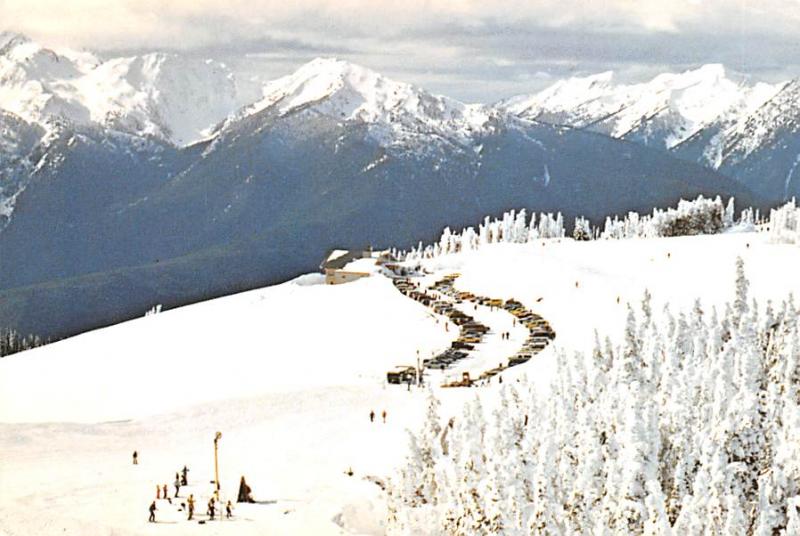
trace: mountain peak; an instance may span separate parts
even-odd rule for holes
[[[699,74],[703,74],[711,77],[720,78],[726,77],[726,69],[724,65],[720,63],[712,63],[703,65],[693,71]]]
[[[365,67],[334,57],[318,57],[301,66],[295,73],[296,75],[304,74],[308,76],[321,76],[344,77],[353,75],[358,76],[380,76],[379,74]]]
[[[698,85],[704,85],[735,84],[737,83],[729,78],[726,68],[720,63],[702,65],[696,68],[686,70],[679,73],[664,73],[657,76],[650,81],[645,83],[654,86],[663,86],[667,87],[671,90],[679,90]]]
[[[367,68],[345,61],[334,58],[317,58],[300,67],[297,71],[267,84],[263,89],[264,99],[255,107],[262,109],[280,102],[280,108],[284,112],[312,103],[338,96],[337,112],[340,117],[351,117],[358,110],[364,111],[371,106],[385,107],[391,95],[405,97],[420,92],[409,85],[391,80]]]
[[[231,127],[240,120],[270,110],[263,120],[271,121],[275,114],[281,116],[312,111],[316,117],[324,117],[337,122],[350,122],[369,126],[369,136],[379,141],[383,146],[396,145],[408,146],[434,132],[441,139],[461,145],[468,145],[474,134],[488,128],[489,120],[495,111],[483,105],[468,105],[446,97],[433,94],[410,84],[396,81],[365,67],[335,58],[317,58],[303,65],[293,73],[266,84],[263,88],[263,98],[227,120],[219,130]]]

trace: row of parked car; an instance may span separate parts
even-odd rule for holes
[[[432,309],[435,313],[447,317],[451,322],[459,327],[459,337],[451,343],[451,347],[435,356],[424,360],[423,364],[425,368],[444,370],[456,362],[468,357],[468,352],[483,340],[484,335],[490,331],[488,327],[476,321],[473,317],[454,307],[453,301],[440,299],[440,297],[420,289],[418,283],[406,278],[396,278],[393,283],[399,291],[408,297],[415,300]],[[430,289],[441,293],[448,280],[447,278],[434,284]]]
[[[454,282],[461,274],[452,273],[435,282],[428,290],[420,289],[419,284],[408,278],[394,278],[394,285],[403,294],[430,308],[436,313],[447,317],[450,321],[460,327],[459,337],[451,343],[451,347],[438,355],[423,361],[424,367],[442,370],[467,357],[477,344],[481,343],[490,329],[459,309],[454,305],[468,302],[492,308],[502,308],[515,317],[517,321],[526,327],[528,335],[521,348],[513,355],[509,357],[507,363],[481,373],[478,380],[486,380],[510,367],[527,362],[537,353],[544,349],[555,337],[555,332],[545,319],[528,309],[520,301],[513,299],[505,300],[480,296],[468,292],[455,289]],[[468,385],[472,383],[467,376],[456,385]],[[441,299],[442,294],[450,299]]]
[[[503,308],[513,315],[528,329],[529,333],[527,338],[518,352],[509,358],[509,366],[512,366],[524,363],[531,359],[533,355],[544,349],[555,337],[555,332],[546,320],[528,309],[518,301],[511,299],[503,303]]]
[[[501,308],[506,310],[528,329],[529,334],[522,346],[515,354],[509,357],[507,364],[502,364],[481,374],[477,379],[488,379],[501,372],[507,368],[527,362],[537,353],[544,349],[555,337],[555,332],[544,318],[534,313],[517,300],[513,299],[505,300],[476,295],[469,292],[456,290],[453,283],[461,274],[455,273],[447,276],[432,286],[431,289],[449,295],[457,304],[467,301],[493,308]]]

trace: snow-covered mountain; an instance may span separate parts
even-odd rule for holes
[[[800,157],[799,127],[800,93],[798,80],[774,84],[755,82],[730,74],[720,65],[706,65],[697,69],[675,74],[662,74],[647,82],[635,84],[616,83],[612,72],[563,80],[536,94],[519,96],[501,102],[497,106],[521,117],[584,129],[670,151],[677,156],[723,172],[770,199],[784,199],[800,193],[800,181],[794,177],[796,163]]]
[[[2,33],[0,37],[0,231],[10,218],[17,198],[35,172],[48,161],[58,160],[53,144],[60,138],[70,138],[72,132],[86,129],[113,137],[116,133],[183,146],[193,143],[210,135],[214,127],[235,110],[260,98],[260,84],[251,80],[241,80],[223,63],[214,60],[163,53],[103,60],[89,52],[47,48],[20,34]]]
[[[723,173],[733,177],[771,199],[787,199],[800,195],[800,174],[797,169],[800,162],[800,79],[781,84],[779,90],[769,101],[713,136],[708,133],[701,133],[673,151],[680,158],[692,158],[698,150],[703,149],[703,158]]]
[[[5,73],[0,109],[7,109],[2,138],[9,151],[0,178],[4,227],[0,233],[0,324],[47,336],[61,336],[129,318],[156,301],[173,306],[281,280],[318,266],[320,254],[331,247],[395,244],[408,247],[439,232],[446,225],[469,225],[480,215],[498,213],[513,207],[598,219],[632,210],[644,212],[699,194],[733,196],[742,204],[759,203],[751,192],[714,171],[651,148],[591,132],[519,117],[500,107],[463,104],[342,61],[327,59],[313,60],[294,73],[264,85],[245,88],[220,64],[160,54],[103,60],[86,53],[51,51],[19,36],[5,37],[0,72]],[[115,301],[95,299],[113,293]]]
[[[286,117],[310,111],[317,118],[366,129],[366,136],[385,150],[437,154],[440,160],[451,149],[461,153],[482,150],[481,137],[507,129],[525,129],[531,121],[570,126],[673,151],[675,155],[739,178],[741,146],[750,153],[769,138],[777,140],[763,156],[782,149],[781,141],[787,133],[779,127],[784,115],[780,106],[766,107],[771,98],[787,98],[783,86],[738,80],[716,64],[683,73],[660,75],[648,83],[617,84],[612,73],[563,80],[536,95],[513,98],[495,105],[465,104],[383,76],[368,69],[334,59],[318,59],[277,80],[238,77],[228,66],[216,60],[176,54],[154,53],[130,57],[102,58],[89,52],[46,47],[20,34],[2,33],[0,41],[0,163],[15,162],[0,171],[0,230],[8,221],[21,191],[45,161],[59,161],[60,156],[49,154],[54,139],[68,138],[73,130],[90,130],[94,138],[113,137],[118,133],[183,147],[201,140],[218,140],[256,117]],[[782,185],[794,168],[776,164]],[[758,180],[745,177],[741,179],[758,192]],[[383,155],[364,165],[381,165]],[[770,184],[780,182],[770,175],[762,180]],[[763,168],[752,164],[763,176]],[[772,195],[776,188],[765,188]]]
[[[162,53],[102,60],[90,53],[47,48],[21,35],[5,34],[0,40],[0,108],[14,114],[31,123],[46,126],[55,118],[65,119],[77,125],[98,125],[144,136],[157,136],[181,146],[206,137],[211,128],[233,111],[259,98],[259,87],[251,83],[239,81],[226,65],[217,61]]]
[[[616,83],[612,71],[586,77],[575,77],[557,82],[545,90],[533,95],[515,97],[500,103],[501,107],[523,117],[589,129],[615,137],[629,139],[651,145],[671,149],[683,142],[703,129],[731,125],[754,112],[781,90],[781,85],[738,81],[730,77],[722,65],[712,64],[678,74],[662,74],[647,82],[635,84]]]
[[[435,136],[455,143],[470,144],[477,135],[490,129],[490,119],[502,116],[501,112],[485,105],[468,105],[446,97],[432,94],[408,84],[392,80],[373,71],[341,60],[320,58],[307,63],[295,72],[266,84],[263,89],[263,98],[242,110],[227,123],[267,110],[283,116],[311,107],[315,113],[337,121],[368,124],[369,135],[385,146],[399,146]]]

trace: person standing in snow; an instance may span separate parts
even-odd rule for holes
[[[162,490],[163,496],[164,499],[168,499],[168,488],[166,484],[163,484]]]
[[[133,453],[132,457],[133,461],[133,465],[138,465],[138,452],[135,450]]]
[[[374,410],[371,410],[369,415],[370,421],[370,422],[374,422],[375,415]]]
[[[185,465],[182,470],[181,475],[182,475],[181,480],[181,485],[183,486],[187,486],[188,484],[188,471],[189,471],[186,465]]]
[[[179,493],[181,482],[179,473],[176,473],[175,476],[174,487],[175,485],[175,493],[174,497],[178,499]]]
[[[211,520],[215,520],[215,504],[213,496],[209,501],[208,506],[208,514]]]
[[[156,488],[157,492],[156,499],[160,499],[161,497],[161,489],[159,485],[157,485]]]
[[[383,423],[386,423],[387,414],[386,410],[383,410],[382,413],[382,417]]]
[[[192,494],[191,493],[187,500],[188,506],[188,520],[192,520],[193,516],[195,502]]]
[[[226,518],[229,519],[231,518],[232,514],[232,505],[230,500],[228,500],[226,506]]]
[[[153,501],[150,506],[149,509],[149,513],[150,513],[148,522],[156,522],[155,517],[155,511],[157,510],[155,501]]]

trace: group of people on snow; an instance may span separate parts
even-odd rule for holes
[[[174,487],[175,489],[174,497],[169,496],[167,484],[156,485],[156,498],[151,503],[149,507],[149,515],[148,522],[156,523],[157,500],[165,500],[172,504],[172,498],[178,498],[182,486],[188,486],[188,468],[185,464],[182,469],[175,473]],[[189,494],[186,503],[181,503],[181,507],[179,511],[186,507],[189,521],[193,520],[195,509],[195,499],[193,494]],[[208,503],[207,514],[212,521],[215,517],[217,508],[216,503],[216,499],[213,495]],[[225,515],[229,520],[232,515],[232,504],[230,499],[225,506]],[[134,465],[138,465],[138,451],[134,451],[132,456]]]
[[[210,520],[214,520],[215,518],[217,507],[217,503],[216,499],[213,495],[209,500],[207,508],[207,514]],[[228,500],[225,506],[225,515],[226,519],[230,519],[232,516],[232,511],[233,507],[231,502],[232,501]],[[189,520],[192,520],[191,514],[193,507],[190,513]],[[220,517],[221,519],[221,512]]]
[[[156,522],[155,513],[158,510],[157,505],[157,500],[165,499],[172,505],[172,497],[168,497],[166,484],[162,486],[157,486],[157,493],[156,500],[152,500],[149,510],[149,522]],[[209,520],[214,520],[218,516],[222,520],[221,503],[213,493],[208,501],[206,513]],[[237,502],[255,503],[252,497],[252,491],[246,482],[243,475],[240,484]],[[194,518],[196,502],[195,498],[193,494],[189,494],[185,503],[181,503],[179,511],[181,511],[185,508],[188,514],[187,520],[191,522]],[[183,470],[176,474],[175,489],[175,497],[179,496],[180,487],[188,485],[188,469],[185,465]],[[233,514],[233,505],[231,500],[226,500],[224,507],[224,514],[226,519],[231,519]]]
[[[165,500],[172,504],[172,498],[179,498],[180,488],[188,485],[188,468],[185,464],[181,471],[175,473],[174,488],[175,488],[174,497],[169,496],[167,484],[160,485],[156,484],[156,498],[152,502],[149,508],[149,522],[155,522],[155,512],[157,511],[156,500]],[[192,520],[194,511],[194,498],[191,493],[187,499],[188,507],[188,519]],[[133,461],[134,465],[138,465],[138,452],[134,450],[133,457]],[[187,507],[187,504],[181,503],[181,507]]]
[[[376,415],[374,410],[370,410],[369,416],[370,422],[374,422]],[[383,410],[381,414],[382,419],[383,423],[386,423],[387,414],[387,410]]]

